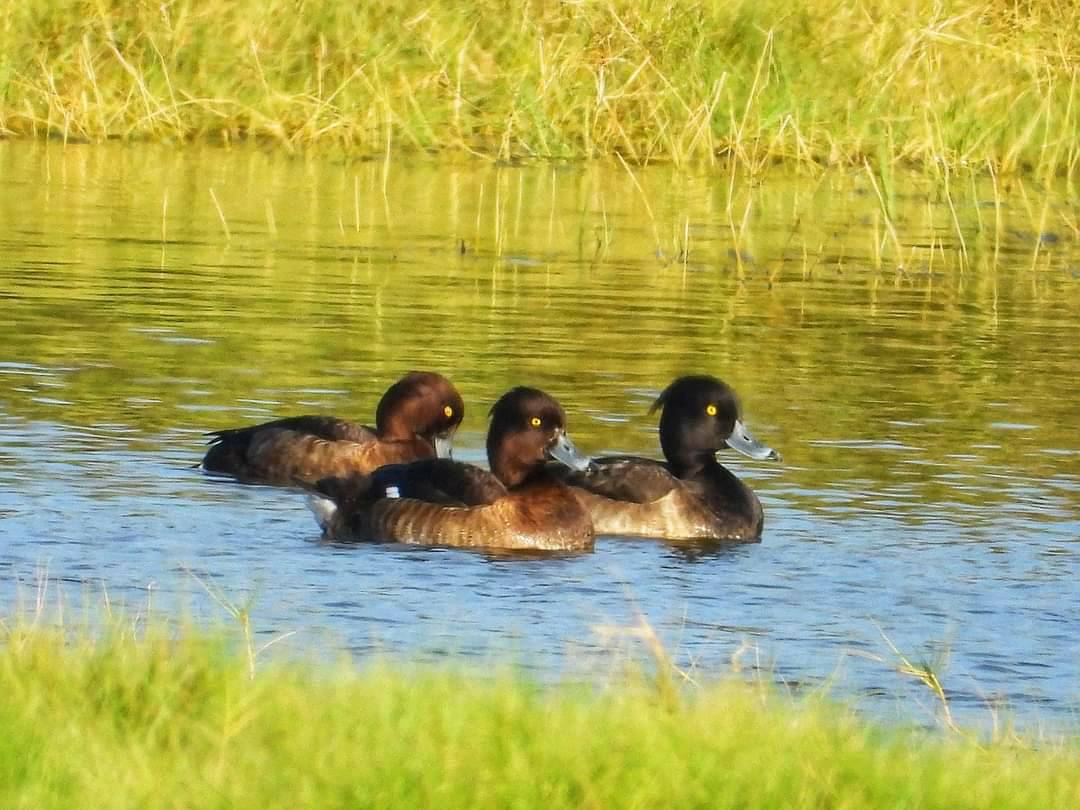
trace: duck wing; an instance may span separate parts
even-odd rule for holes
[[[332,499],[341,506],[347,505],[357,508],[384,499],[407,499],[441,505],[462,506],[479,506],[492,503],[507,494],[505,486],[491,473],[473,465],[447,459],[431,458],[404,464],[393,464],[380,467],[370,474],[327,477],[318,481],[314,487],[316,491]]]
[[[339,418],[320,416],[301,416],[281,419],[248,427],[216,431],[210,434],[210,446],[201,465],[207,471],[225,473],[248,482],[289,485],[299,481],[312,483],[322,477],[347,475],[356,472],[368,472],[383,464],[410,460],[432,452],[426,445],[414,447],[412,442],[381,442],[372,429]]]
[[[593,459],[593,463],[588,470],[579,472],[563,468],[550,467],[550,472],[569,485],[612,500],[634,503],[648,503],[659,500],[681,486],[681,482],[670,471],[665,464],[651,459],[631,456],[607,456]]]
[[[374,440],[378,437],[373,429],[353,422],[335,417],[315,415],[305,415],[294,417],[288,417],[251,426],[218,430],[209,432],[209,442],[212,446],[223,443],[250,444],[251,440],[261,433],[278,430],[291,432],[329,441],[345,441],[362,442]]]
[[[373,474],[377,491],[383,492],[383,497],[407,498],[431,503],[461,506],[478,506],[492,503],[507,494],[506,487],[490,472],[474,465],[441,458],[432,458],[407,464],[393,465],[379,468]]]

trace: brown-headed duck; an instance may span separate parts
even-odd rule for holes
[[[312,484],[322,478],[370,472],[381,466],[449,454],[453,434],[464,417],[464,401],[451,382],[438,373],[413,371],[406,374],[388,389],[377,406],[375,428],[368,427],[334,417],[309,415],[280,419],[248,427],[211,432],[210,446],[201,465],[207,471],[227,474],[245,482],[291,486],[304,483]]]
[[[321,480],[309,502],[329,541],[397,541],[403,543],[521,551],[578,551],[592,548],[594,533],[589,515],[567,487],[550,474],[546,464],[551,458],[573,469],[585,469],[590,462],[577,451],[566,433],[565,412],[554,398],[535,388],[517,387],[503,395],[493,406],[486,448],[491,471],[447,459],[431,459],[381,468],[371,475]]]
[[[757,442],[741,421],[739,401],[731,387],[713,376],[700,375],[679,377],[662,392],[649,411],[662,410],[659,426],[660,443],[667,463],[639,457],[619,456],[596,458],[586,471],[555,471],[571,486],[589,512],[597,534],[669,539],[760,542],[763,525],[763,510],[757,497],[749,487],[717,461],[717,452],[729,447],[757,460],[781,460],[778,452]]]

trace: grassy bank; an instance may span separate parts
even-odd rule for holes
[[[229,139],[255,136],[293,147],[330,144],[366,154],[406,148],[462,151],[502,157],[578,158],[618,154],[632,161],[735,158],[741,162],[892,163],[987,166],[1074,175],[1080,163],[1080,40],[1080,6],[1067,0],[1032,3],[1003,0],[890,0],[872,5],[831,0],[744,0],[678,3],[621,0],[562,2],[420,0],[199,2],[192,0],[25,0],[0,5],[0,133],[74,138]]]
[[[633,684],[599,693],[566,687],[539,689],[510,674],[480,679],[448,671],[263,664],[252,679],[248,660],[220,642],[189,634],[178,640],[118,632],[102,642],[73,641],[47,629],[5,629],[0,646],[0,802],[4,808],[133,807],[530,807],[951,808],[1074,808],[1080,792],[1080,753],[1074,745],[1049,744],[1036,751],[1016,743],[985,746],[957,737],[872,729],[841,708],[809,700],[798,702],[738,684],[702,688],[686,696]]]

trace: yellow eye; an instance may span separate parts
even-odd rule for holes
[[[541,426],[542,420],[538,417],[531,417],[530,423],[532,427],[537,428]]]
[[[713,404],[708,404],[705,410],[708,416],[716,416],[718,412],[717,407]]]
[[[443,410],[444,414],[447,418],[451,418],[454,414],[454,410],[452,406],[446,405]]]

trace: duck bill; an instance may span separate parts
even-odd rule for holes
[[[591,464],[591,459],[580,452],[573,443],[565,432],[560,431],[557,435],[555,441],[548,449],[549,455],[562,464],[574,470],[581,471],[587,470]]]
[[[439,434],[434,437],[434,447],[437,458],[443,458],[448,459],[452,458],[453,442],[453,432],[449,432],[444,434]]]
[[[740,420],[736,420],[733,431],[726,441],[728,447],[753,459],[760,460],[781,461],[781,456],[777,451],[759,442]]]

